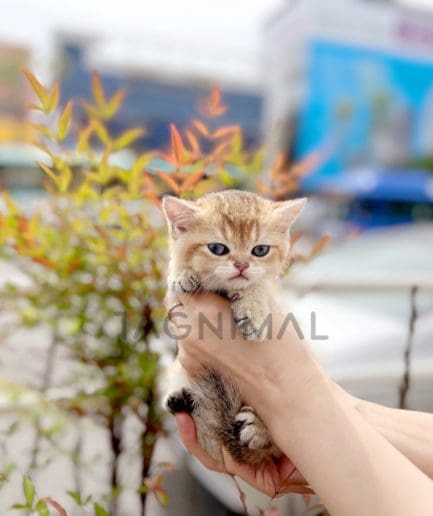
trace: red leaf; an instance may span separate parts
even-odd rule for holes
[[[59,512],[60,516],[68,516],[66,510],[57,502],[51,498],[49,497],[47,497],[42,499],[44,502],[51,506]]]

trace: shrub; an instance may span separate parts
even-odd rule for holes
[[[299,179],[312,164],[307,161],[288,172],[278,160],[265,182],[259,174],[263,165],[263,151],[248,151],[244,148],[241,129],[237,126],[218,127],[218,118],[226,109],[217,88],[200,104],[200,114],[181,132],[171,125],[171,141],[166,150],[151,150],[136,157],[132,165],[126,168],[118,165],[116,153],[134,144],[143,134],[143,128],[133,128],[120,135],[111,136],[108,125],[120,108],[124,94],[121,90],[108,100],[98,75],[92,75],[93,100],[76,106],[73,100],[61,104],[59,84],[47,90],[29,71],[25,73],[38,101],[32,107],[37,113],[38,123],[33,125],[35,136],[34,143],[46,154],[46,160],[38,164],[47,176],[44,187],[47,196],[33,212],[25,213],[6,192],[2,192],[4,207],[0,215],[0,258],[18,267],[29,280],[25,286],[9,283],[2,287],[1,294],[5,307],[18,315],[20,326],[48,325],[52,340],[47,354],[42,387],[28,386],[46,398],[56,367],[55,355],[60,352],[72,364],[66,382],[74,396],[61,396],[47,403],[71,423],[88,416],[108,430],[112,451],[110,513],[116,514],[117,496],[122,488],[118,472],[125,418],[132,414],[141,422],[140,451],[142,484],[136,486],[144,512],[147,492],[152,491],[161,503],[167,503],[161,475],[151,478],[150,466],[156,438],[163,433],[162,415],[158,406],[157,386],[163,340],[157,337],[164,316],[163,299],[165,291],[166,237],[158,208],[163,193],[191,196],[226,187],[239,187],[257,190],[279,197],[288,195],[297,189]],[[40,410],[31,413],[37,433],[30,467],[37,467],[41,441],[53,442],[53,432],[47,426]],[[6,383],[2,388],[9,393],[23,387]],[[72,494],[76,502],[86,498],[80,492]],[[71,458],[79,468],[79,458],[71,453]],[[84,117],[74,115],[78,110]]]

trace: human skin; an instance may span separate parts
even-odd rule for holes
[[[308,349],[295,334],[287,330],[281,338],[273,338],[260,342],[251,342],[231,333],[231,313],[229,304],[218,296],[196,295],[181,297],[183,315],[178,333],[179,361],[192,377],[199,375],[203,366],[210,366],[232,379],[240,388],[245,402],[253,406],[270,431],[276,444],[293,463],[288,460],[274,472],[267,466],[261,470],[237,465],[225,453],[227,471],[242,478],[271,496],[286,491],[304,492],[308,485],[316,492],[331,513],[338,516],[374,514],[379,516],[416,514],[421,516],[431,514],[433,501],[432,463],[431,438],[428,434],[433,425],[431,417],[425,414],[396,411],[357,400],[338,388],[325,373]],[[208,458],[197,448],[192,422],[186,414],[176,416],[185,444],[209,467]],[[206,327],[200,327],[198,319],[199,312],[215,323],[222,321],[222,335],[217,335]],[[279,314],[273,314],[274,329],[281,327],[283,317]],[[294,477],[284,486],[284,474]],[[185,327],[192,329],[185,337]]]

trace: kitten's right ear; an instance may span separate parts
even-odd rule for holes
[[[167,220],[169,226],[173,231],[175,235],[187,232],[193,226],[197,210],[193,201],[188,201],[172,196],[165,196],[162,201],[162,208]]]

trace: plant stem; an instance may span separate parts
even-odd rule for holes
[[[413,346],[413,341],[415,326],[418,315],[416,307],[416,297],[418,290],[418,286],[411,287],[410,296],[410,313],[408,334],[404,356],[404,367],[405,367],[399,393],[399,408],[403,409],[407,408],[407,397],[410,387],[410,373],[411,357]]]
[[[118,512],[118,496],[117,489],[120,484],[118,467],[121,454],[121,435],[123,423],[122,416],[115,411],[115,408],[109,421],[109,430],[111,443],[112,453],[111,485],[111,494],[115,496],[110,497],[110,516],[117,516]]]
[[[146,477],[148,478],[157,437],[161,431],[161,426],[160,415],[156,407],[154,392],[154,385],[149,390],[146,402],[148,409],[147,419],[145,423],[145,428],[142,435],[141,440],[142,470],[141,468],[141,484]],[[141,511],[142,516],[145,516],[146,509],[147,493],[140,493]]]
[[[59,341],[57,333],[55,329],[52,335],[51,342],[46,352],[46,360],[40,388],[40,393],[45,394],[51,385],[52,377],[56,356],[56,351]],[[30,471],[36,467],[41,437],[41,433],[39,428],[40,418],[38,415],[35,420],[35,434],[31,454],[31,458],[28,470]]]

